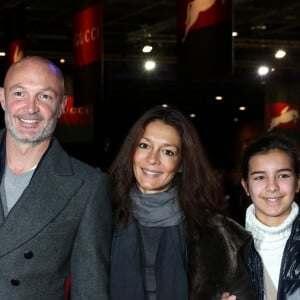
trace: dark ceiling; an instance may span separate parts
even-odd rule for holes
[[[178,93],[176,81],[177,47],[176,21],[177,11],[176,0],[108,0],[103,2],[103,29],[105,92],[106,102],[115,103],[107,108],[108,113],[120,107],[116,114],[119,124],[127,119],[128,124],[146,107],[153,103],[177,102],[187,111],[198,113],[200,131],[204,132],[213,128],[220,134],[220,128],[235,126],[228,124],[236,117],[238,105],[247,105],[247,111],[239,118],[248,121],[263,121],[264,111],[263,98],[264,82],[255,74],[259,64],[264,63],[276,68],[277,77],[296,79],[300,76],[300,0],[233,0],[233,30],[238,32],[238,36],[232,39],[233,51],[233,74],[229,81],[206,84]],[[57,62],[60,57],[66,57],[66,65],[72,64],[72,0],[0,0],[0,52],[5,47],[8,30],[23,30],[29,42],[28,47],[28,55],[43,55]],[[145,40],[150,40],[156,47],[154,53],[160,66],[158,73],[151,75],[141,75],[141,67],[144,57],[141,53],[141,46]],[[279,62],[274,59],[274,53],[277,48],[284,48],[287,53],[286,58]],[[222,94],[224,98],[223,104],[212,102],[212,97],[217,94]],[[21,28],[14,29],[14,24],[19,24],[22,18]],[[121,126],[120,131],[127,130],[127,126]],[[226,135],[219,142],[226,142]],[[138,109],[133,108],[137,105]]]
[[[238,31],[238,37],[233,39],[234,51],[234,69],[236,73],[253,73],[257,64],[264,60],[272,61],[271,57],[277,48],[285,48],[288,52],[287,60],[279,66],[284,69],[298,71],[300,66],[300,2],[296,0],[233,0],[233,30]],[[155,1],[149,0],[108,0],[103,2],[104,32],[104,61],[137,62],[141,58],[140,47],[144,39],[149,39],[160,48],[162,54],[159,58],[163,63],[176,64],[176,0]],[[64,56],[71,61],[72,31],[71,19],[72,13],[72,0],[0,0],[0,47],[4,48],[8,22],[15,23],[12,19],[13,12],[21,11],[20,17],[24,18],[23,28],[30,43],[28,51],[33,54],[41,54],[54,59]]]

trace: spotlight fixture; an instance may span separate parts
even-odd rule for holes
[[[153,47],[151,45],[148,44],[144,45],[144,46],[142,50],[143,53],[150,53],[153,49]]]
[[[267,75],[269,72],[269,68],[270,67],[263,65],[259,67],[257,73],[258,71],[258,75],[263,76]]]
[[[281,49],[277,50],[275,54],[275,58],[280,59],[285,57],[286,55],[286,54],[285,50]]]
[[[148,71],[153,71],[151,70],[155,69],[156,65],[155,61],[151,60],[147,60],[144,65],[145,69]]]

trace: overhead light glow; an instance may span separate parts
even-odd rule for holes
[[[275,58],[280,59],[285,57],[286,56],[286,52],[282,49],[278,49],[280,50],[277,50],[275,54]]]
[[[258,68],[258,73],[260,76],[264,76],[268,74],[269,72],[269,67],[267,66],[263,66],[265,65],[261,66]]]
[[[150,53],[152,51],[153,47],[150,45],[145,45],[142,50],[143,53]]]
[[[146,61],[144,66],[147,71],[151,71],[151,70],[155,69],[156,65],[156,64],[153,60],[150,60]]]
[[[266,30],[267,26],[262,24],[263,25],[255,25],[251,26],[251,30],[255,31]]]

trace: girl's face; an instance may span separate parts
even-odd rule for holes
[[[181,139],[178,132],[175,128],[164,123],[161,121],[157,120],[148,124],[145,129],[144,133],[137,146],[133,159],[133,169],[139,189],[144,193],[150,194],[165,191],[169,189],[176,174],[181,171],[180,169],[181,153]]]
[[[292,160],[285,152],[278,149],[274,149],[266,153],[253,155],[249,161],[249,165],[248,180],[242,179],[241,183],[245,191],[250,197],[255,206],[255,212],[257,219],[261,221],[264,224],[270,226],[277,226],[285,220],[289,214],[291,209],[291,205],[294,199],[295,195],[299,190],[300,185],[300,181],[297,177],[293,168]]]

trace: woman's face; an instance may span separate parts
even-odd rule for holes
[[[145,129],[143,136],[138,142],[136,150],[133,157],[133,169],[139,189],[144,193],[148,194],[160,192],[170,189],[174,176],[179,172],[181,172],[180,166],[181,158],[181,139],[177,130],[173,127],[166,124],[159,120],[157,120],[148,124]]]
[[[278,149],[274,149],[266,153],[254,155],[249,162],[249,169],[247,183],[243,178],[241,182],[245,191],[249,194],[251,199],[255,206],[255,212],[257,219],[266,225],[271,226],[277,226],[285,220],[289,214],[291,209],[291,205],[295,197],[295,193],[299,191],[300,181],[297,177],[294,170],[291,158],[285,152]]]

